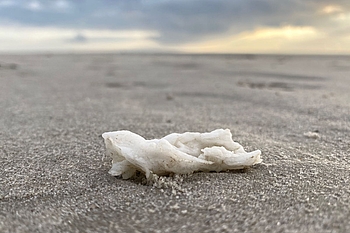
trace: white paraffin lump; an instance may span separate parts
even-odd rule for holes
[[[130,178],[138,171],[144,172],[148,179],[152,173],[159,175],[166,175],[171,173],[182,174],[186,174],[198,171],[221,171],[237,169],[241,169],[256,164],[261,163],[260,155],[262,151],[258,150],[247,153],[241,145],[232,140],[232,135],[229,129],[218,129],[208,133],[201,133],[187,132],[182,134],[174,133],[168,135],[160,139],[147,140],[140,136],[129,131],[124,131],[107,132],[102,134],[106,145],[106,153],[113,158],[112,167],[109,173],[114,176],[122,175],[124,179]]]

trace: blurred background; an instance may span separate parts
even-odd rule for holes
[[[283,1],[275,0],[169,0],[129,0],[125,1],[99,0],[84,0],[80,1],[66,0],[0,0],[0,53],[85,52],[138,52],[183,53],[266,53],[289,54],[350,54],[350,1],[346,0],[287,0]]]

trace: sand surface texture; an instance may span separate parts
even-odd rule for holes
[[[8,56],[0,55],[0,66],[0,232],[350,232],[350,57],[219,55],[44,55]],[[233,134],[233,139],[243,145],[248,152],[260,148],[265,163],[244,171],[220,173],[196,173],[191,175],[170,177],[153,185],[143,185],[142,179],[124,180],[108,175],[112,160],[104,155],[102,132],[125,129],[138,133],[148,139],[162,137],[170,133],[191,131],[206,132],[217,128],[230,128]]]

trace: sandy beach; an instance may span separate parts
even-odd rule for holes
[[[76,54],[44,55],[0,55],[0,226],[0,232],[211,232],[350,232],[350,56],[228,55]],[[261,149],[263,163],[243,171],[202,173],[166,178],[176,184],[173,188],[145,186],[140,179],[126,180],[110,176],[111,159],[105,156],[102,132],[125,129],[139,134],[148,139],[162,137],[173,132],[182,133],[188,131],[207,132],[219,128],[230,128],[234,140],[242,144],[247,151]]]

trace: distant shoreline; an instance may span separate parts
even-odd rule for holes
[[[318,57],[350,57],[350,54],[304,54],[272,53],[192,53],[170,52],[165,52],[137,51],[133,52],[131,51],[127,52],[121,51],[64,51],[29,51],[27,52],[0,52],[0,56],[25,56],[29,55],[29,56],[52,55],[117,55],[140,56],[218,56],[237,57],[241,58],[252,59],[255,57],[274,57],[278,56],[285,57],[305,57],[309,58]]]

